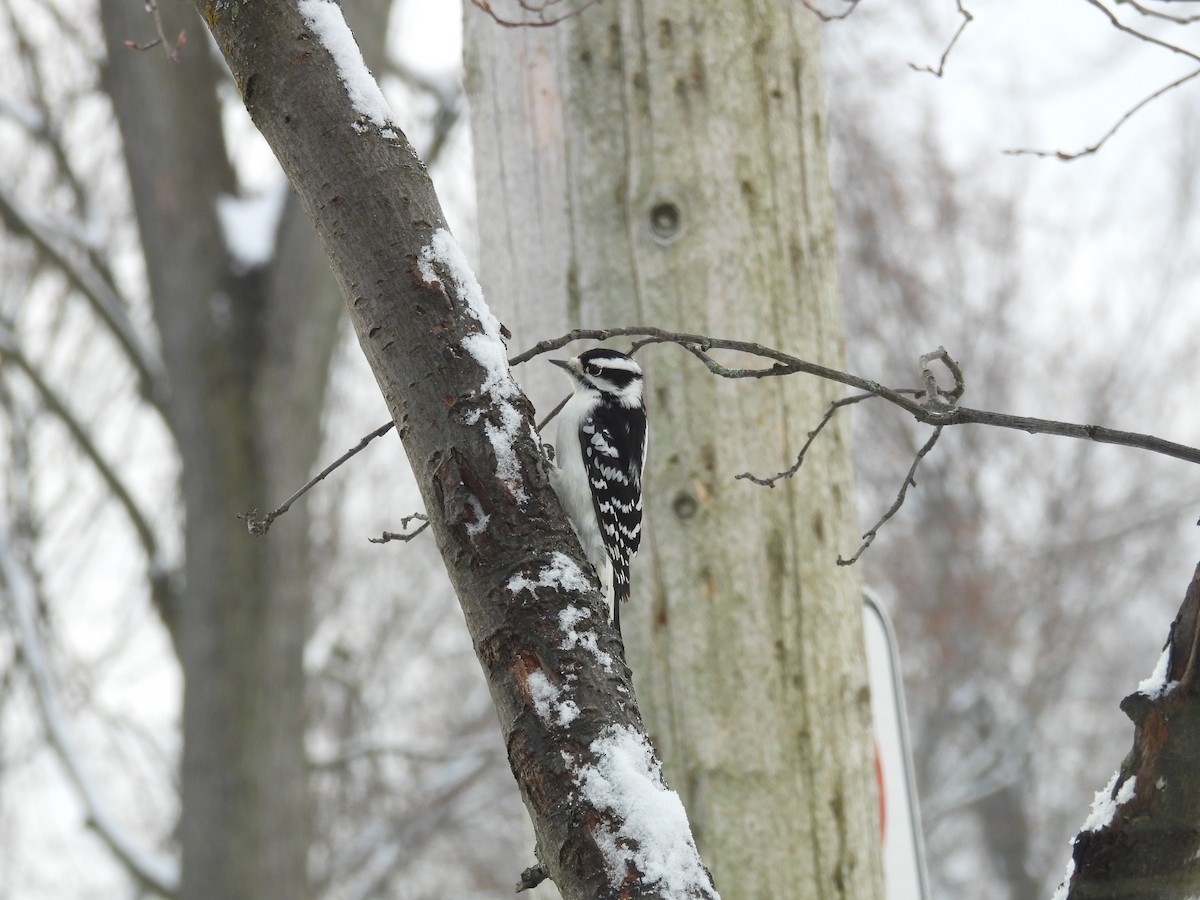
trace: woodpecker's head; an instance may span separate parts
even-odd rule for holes
[[[643,396],[643,377],[641,368],[632,357],[610,349],[598,348],[589,350],[568,360],[549,360],[554,364],[566,370],[571,378],[576,392],[591,393],[626,407],[641,406]]]

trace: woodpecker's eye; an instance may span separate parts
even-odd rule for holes
[[[586,365],[586,370],[589,375],[595,376],[599,377],[601,373],[601,369],[599,366],[592,364]]]

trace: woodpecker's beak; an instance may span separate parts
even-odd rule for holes
[[[571,372],[571,366],[567,360],[557,359],[550,359],[549,362],[554,365],[564,369]]]

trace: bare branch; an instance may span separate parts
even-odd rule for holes
[[[795,462],[791,467],[772,476],[761,477],[753,475],[749,472],[744,472],[735,476],[736,480],[748,480],[759,485],[773,488],[778,481],[794,476],[802,465],[807,452],[823,428],[828,424],[839,409],[877,396],[869,393],[862,393],[839,399],[832,402],[815,429],[809,432],[806,440],[799,453]]]
[[[1200,67],[1173,81],[1146,97],[1127,111],[1116,122],[1097,142],[1081,150],[1071,153],[1066,152],[1030,149],[1007,149],[1001,152],[1007,155],[1028,155],[1043,158],[1053,158],[1063,161],[1070,161],[1096,153],[1127,121],[1143,108],[1155,100],[1200,75]]]
[[[1200,20],[1200,14],[1184,16],[1174,16],[1148,7],[1133,0],[1113,0],[1118,5],[1128,5],[1139,13],[1147,17],[1163,20],[1182,25],[1189,24]],[[1164,2],[1173,2],[1173,0],[1164,0]]]
[[[407,528],[411,521],[417,520],[423,523],[411,532],[396,533],[384,531],[379,538],[368,538],[371,543],[381,544],[396,540],[407,543],[413,539],[429,527],[428,517],[422,513],[415,513],[401,518],[401,528]]]
[[[949,405],[955,405],[965,391],[965,382],[961,367],[948,353],[943,346],[939,346],[937,350],[922,355],[919,360],[922,368],[922,375],[925,386],[924,396],[930,405],[941,403]],[[955,388],[948,392],[943,392],[938,386],[936,378],[929,368],[929,363],[936,359],[942,361],[950,371],[955,381]]]
[[[144,44],[131,40],[127,40],[123,43],[128,49],[143,51],[151,49],[159,45],[163,46],[168,59],[177,65],[180,61],[180,50],[186,42],[186,31],[181,29],[174,44],[169,41],[165,34],[162,18],[156,0],[144,0],[146,11],[151,14],[157,33],[157,38]]]
[[[1194,78],[1200,74],[1199,68],[1163,86],[1130,108],[1096,143],[1074,153],[1028,149],[1010,149],[1003,152],[1008,155],[1025,155],[1069,161],[1095,153],[1133,116],[1150,103]],[[1200,54],[1124,24],[1111,10],[1098,0],[1083,1],[1103,13],[1114,28],[1133,37],[1200,63]],[[1135,2],[1128,4],[1143,15],[1164,18],[1179,24],[1185,24],[1198,17],[1178,18],[1156,12]],[[1128,0],[1114,0],[1119,4]]]
[[[471,4],[486,14],[497,24],[507,28],[536,27],[550,27],[568,19],[579,15],[588,8],[600,2],[600,0],[586,0],[579,6],[558,15],[548,15],[547,10],[562,0],[546,0],[538,5],[525,0],[517,0],[517,4],[522,11],[534,15],[532,19],[519,20],[507,19],[499,15],[494,9],[490,0],[470,0]]]
[[[936,427],[969,424],[980,424],[1037,434],[1045,434],[1141,449],[1200,465],[1200,449],[1141,433],[1122,431],[1106,427],[1011,415],[955,405],[948,409],[934,408],[908,396],[912,390],[891,388],[869,379],[807,361],[760,344],[648,327],[627,327],[608,329],[577,329],[557,338],[545,340],[511,359],[511,364],[516,365],[577,340],[602,341],[621,336],[637,336],[645,338],[641,343],[676,343],[703,359],[710,349],[729,350],[760,356],[776,363],[767,369],[731,369],[714,362],[705,364],[715,373],[724,377],[765,377],[805,373],[846,385],[885,399],[909,413],[920,422]]]
[[[1122,23],[1118,17],[1098,0],[1082,0],[1087,4],[1099,10],[1108,18],[1111,25],[1118,30],[1144,41],[1175,53],[1180,54],[1200,64],[1200,54],[1133,28]]]
[[[929,73],[938,78],[943,77],[946,64],[952,51],[967,27],[973,19],[973,15],[963,7],[961,0],[956,0],[957,9],[963,20],[943,52],[936,69],[931,67],[918,65],[910,62],[909,66],[915,71]]]
[[[88,822],[108,847],[139,883],[163,897],[177,896],[179,888],[179,872],[173,860],[161,857],[148,848],[139,845],[124,828],[102,800],[96,785],[86,772],[80,751],[53,689],[45,654],[36,625],[37,591],[33,578],[13,551],[5,525],[0,522],[0,572],[16,618],[15,638],[20,648],[22,660],[29,673],[48,738],[87,811]]]
[[[258,518],[258,509],[237,515],[238,519],[245,521],[249,532],[254,535],[262,535],[266,534],[274,520],[288,511],[292,504],[335,470],[367,446],[370,442],[386,433],[394,427],[394,422],[389,421],[366,435],[353,447],[320,472],[294,493],[278,507],[262,518]]]
[[[895,515],[903,504],[910,486],[916,486],[915,473],[922,459],[930,452],[940,436],[943,426],[937,426],[930,437],[917,453],[894,502],[870,530],[863,535],[863,542],[853,556],[848,559],[838,556],[837,561],[838,566],[846,566],[853,565],[871,545],[881,527],[891,518]]]
[[[803,6],[815,15],[823,22],[828,22],[845,19],[854,12],[860,0],[844,0],[848,5],[846,9],[841,13],[833,14],[826,13],[818,8],[809,0],[801,0]]]
[[[126,312],[127,305],[104,276],[87,262],[76,259],[61,237],[35,214],[19,206],[4,191],[0,190],[0,221],[14,234],[26,237],[59,269],[69,282],[85,299],[108,328],[141,380],[143,393],[152,404],[159,408],[168,395],[168,381],[162,361],[140,338]]]
[[[22,351],[15,336],[5,323],[0,323],[0,361],[8,361],[16,366],[35,389],[50,412],[66,427],[72,438],[123,508],[137,535],[148,560],[157,603],[165,597],[161,592],[166,575],[166,569],[160,554],[155,533],[148,518],[143,512],[114,468],[102,454],[85,427],[68,408]]]

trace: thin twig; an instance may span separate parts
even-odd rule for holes
[[[560,0],[550,0],[538,7],[523,0],[518,0],[518,5],[526,12],[536,14],[537,18],[529,20],[512,20],[503,18],[493,8],[490,0],[470,0],[471,4],[486,14],[497,24],[507,28],[515,28],[532,27],[537,28],[554,26],[570,18],[577,16],[590,7],[597,4],[601,0],[587,0],[576,8],[557,16],[546,16],[546,9]]]
[[[881,527],[896,514],[903,504],[909,487],[916,487],[915,473],[922,459],[930,452],[940,436],[943,426],[936,426],[927,442],[918,451],[894,502],[872,528],[863,535],[863,542],[851,558],[845,559],[839,554],[837,561],[838,566],[846,566],[853,565],[871,545]]]
[[[918,65],[910,62],[909,64],[912,69],[919,72],[925,72],[933,75],[938,78],[943,77],[946,64],[951,53],[966,28],[974,18],[963,6],[961,0],[956,0],[957,9],[963,20],[942,54],[936,69],[931,67]]]
[[[1118,30],[1137,38],[1160,47],[1187,57],[1200,64],[1200,54],[1180,46],[1145,33],[1122,23],[1114,13],[1097,0],[1082,0],[1087,4],[1099,10],[1108,18],[1111,25]]]
[[[393,541],[409,542],[429,527],[429,521],[427,515],[420,513],[414,513],[401,518],[401,527],[406,529],[411,521],[422,521],[421,525],[412,531],[399,533],[384,531],[379,538],[367,538],[372,543],[381,544]]]
[[[836,400],[832,402],[814,430],[809,432],[806,441],[799,452],[795,462],[791,467],[772,476],[760,477],[754,475],[747,471],[734,476],[736,480],[748,480],[759,485],[773,488],[778,481],[794,476],[803,464],[807,452],[823,428],[828,424],[839,409],[877,396],[870,393],[861,393]]]
[[[250,533],[256,535],[266,534],[274,520],[288,511],[292,504],[335,470],[367,446],[370,442],[386,433],[394,427],[394,422],[389,421],[366,435],[353,447],[311,479],[274,510],[259,519],[257,509],[236,516],[245,522]]]
[[[830,22],[844,19],[854,12],[860,0],[844,0],[849,5],[843,12],[835,14],[826,13],[818,8],[809,0],[801,0],[803,6],[818,17],[823,22]]]
[[[944,347],[939,346],[937,350],[922,355],[919,359],[925,388],[924,395],[929,405],[955,405],[965,391],[965,382],[962,368],[949,354]],[[955,387],[949,392],[942,391],[938,386],[936,378],[929,368],[929,363],[936,359],[942,361],[949,370],[955,381]]]
[[[561,411],[570,399],[570,394],[559,402],[550,413],[545,416],[537,425],[537,431],[540,433],[550,421],[554,419]]]
[[[1144,16],[1163,20],[1182,25],[1186,25],[1200,20],[1200,15],[1175,16],[1152,9],[1132,0],[1113,0],[1118,5],[1128,5]]]
[[[1025,155],[1043,158],[1053,158],[1062,161],[1070,161],[1096,153],[1125,123],[1144,107],[1155,100],[1200,75],[1200,67],[1164,86],[1143,99],[1124,113],[1108,131],[1095,143],[1077,152],[1053,151],[1024,148],[1002,150],[1005,155]]]
[[[142,44],[132,40],[124,40],[125,47],[132,50],[143,51],[148,50],[160,45],[164,48],[166,55],[171,62],[178,64],[181,58],[180,50],[186,42],[186,30],[180,30],[174,45],[167,39],[160,11],[157,4],[157,0],[145,0],[145,8],[151,15],[154,22],[158,38]]]

